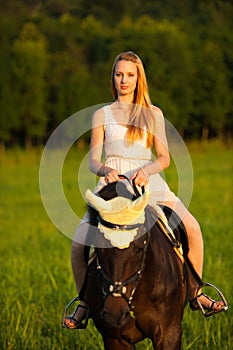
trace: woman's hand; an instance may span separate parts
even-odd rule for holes
[[[138,170],[131,176],[131,178],[129,179],[133,180],[133,179],[135,180],[135,184],[141,187],[147,185],[149,181],[149,170],[148,172],[146,168],[142,168]]]
[[[105,179],[105,181],[107,184],[118,181],[119,179],[118,174],[119,174],[117,170],[113,169],[110,169],[108,173],[107,174],[104,179]]]

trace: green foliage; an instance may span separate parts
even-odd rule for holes
[[[45,108],[46,93],[45,84],[45,71],[47,62],[46,45],[44,38],[33,23],[27,23],[22,29],[19,38],[14,41],[12,50],[14,58],[12,66],[12,72],[14,83],[12,89],[16,98],[15,103],[18,107],[17,112],[19,120],[19,131],[23,131],[27,145],[30,146],[32,138],[41,138],[45,134],[47,119]]]
[[[70,0],[26,1],[13,1],[1,3],[0,25],[1,29],[0,38],[1,45],[0,62],[0,143],[8,145],[20,143],[37,143],[45,140],[57,125],[71,114],[88,106],[112,101],[109,82],[112,63],[117,54],[125,50],[133,50],[141,56],[145,65],[152,102],[160,106],[167,117],[184,137],[206,138],[219,137],[226,139],[232,138],[233,120],[232,115],[233,99],[232,86],[233,78],[232,31],[233,5],[231,1],[202,1],[186,0],[179,2],[172,0],[157,1],[147,0],[135,0],[133,4],[122,0],[112,3],[109,7],[109,1]]]

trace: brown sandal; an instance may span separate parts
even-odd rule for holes
[[[202,287],[205,286],[210,287],[214,289],[218,292],[219,295],[221,300],[217,300],[217,301],[211,298],[207,295],[202,292],[200,294],[198,289],[197,292],[197,296],[190,301],[189,304],[192,311],[194,311],[201,310],[201,311],[205,317],[207,317],[212,316],[222,311],[224,311],[228,309],[228,305],[226,300],[223,294],[218,288],[213,285],[209,283],[205,282]],[[203,304],[204,303],[199,300],[200,297],[204,297],[211,302],[210,306],[209,307]],[[216,303],[221,303],[218,308],[213,308]]]
[[[200,293],[200,294],[190,301],[190,307],[192,311],[194,311],[201,310],[203,314],[207,317],[211,316],[219,312],[226,310],[225,308],[225,304],[220,305],[220,308],[215,309],[213,308],[215,303],[222,302],[220,301],[216,301],[211,298],[207,295],[203,293]],[[210,307],[203,305],[199,299],[202,295],[203,296],[210,301],[211,301],[211,303]]]
[[[79,300],[81,300],[77,297],[70,301],[66,307],[64,312],[62,325],[64,328],[73,329],[84,329],[87,327],[89,315],[89,309],[87,306],[80,304],[78,305],[73,313],[67,316],[67,311],[70,306],[77,301]],[[80,320],[77,320],[75,317],[76,314],[80,308],[84,309],[86,310]],[[70,320],[72,324],[74,325],[70,324]],[[66,322],[68,321],[69,323]]]

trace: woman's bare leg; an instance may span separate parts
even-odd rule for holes
[[[202,234],[200,227],[197,221],[191,213],[185,207],[182,202],[167,202],[161,203],[167,206],[172,209],[178,214],[182,221],[184,225],[187,232],[188,239],[189,245],[189,251],[188,256],[194,267],[199,276],[202,277],[203,270],[204,248]]]
[[[188,238],[189,246],[189,250],[188,257],[190,260],[199,276],[202,277],[203,272],[204,250],[204,246],[202,234],[200,226],[194,216],[189,212],[187,210],[182,219],[184,225],[186,229]]]
[[[188,257],[199,276],[202,277],[203,269],[204,251],[204,247],[202,234],[200,226],[197,221],[191,213],[185,207],[182,202],[168,202],[160,203],[167,206],[174,210],[180,217],[185,227],[187,233],[189,246],[189,250]],[[216,301],[212,306],[212,302],[209,299],[202,295],[199,299],[203,306],[209,308],[211,307],[215,310],[221,309],[224,303],[220,301]]]
[[[89,227],[89,223],[81,223],[78,228],[72,243],[71,257],[71,261],[74,280],[76,285],[77,292],[79,294],[81,290],[84,283],[87,271],[87,268],[85,260],[84,251],[84,245],[86,237]],[[76,319],[79,323],[82,321],[86,314],[86,309],[81,307],[80,306],[72,317]],[[74,327],[74,322],[69,318],[65,320],[66,327]],[[88,305],[84,299],[80,300],[80,305],[85,307]]]
[[[79,227],[78,228],[72,243],[71,258],[71,262],[74,280],[76,285],[76,287],[78,294],[79,294],[83,285],[85,278],[87,270],[84,253],[84,247],[85,237],[88,231],[89,227],[89,223],[81,223]]]

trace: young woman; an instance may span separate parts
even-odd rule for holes
[[[201,230],[197,221],[170,189],[159,173],[169,166],[170,159],[165,132],[164,118],[160,109],[152,105],[149,97],[146,78],[142,62],[136,54],[130,51],[118,55],[114,63],[112,71],[112,92],[115,99],[113,103],[98,110],[94,113],[93,118],[90,159],[90,170],[100,177],[96,192],[100,190],[105,185],[119,180],[118,174],[124,174],[131,179],[135,179],[135,185],[148,187],[150,192],[150,203],[154,207],[157,203],[166,205],[176,211],[181,217],[187,231],[189,243],[189,258],[198,274],[202,277],[203,257],[203,242]],[[72,246],[72,267],[78,293],[79,293],[83,285],[86,273],[86,266],[84,258],[84,245],[87,231],[90,228],[88,214],[86,214],[76,233]],[[85,318],[88,306],[85,300],[81,300],[74,313],[65,319],[65,326],[72,329],[83,328],[82,322]],[[192,309],[198,309],[197,298],[205,308],[219,312],[224,306],[223,301],[215,301],[199,292],[194,300]],[[157,157],[155,161],[151,161],[151,150],[154,145]],[[101,161],[103,147],[105,152],[106,161],[103,165]]]

